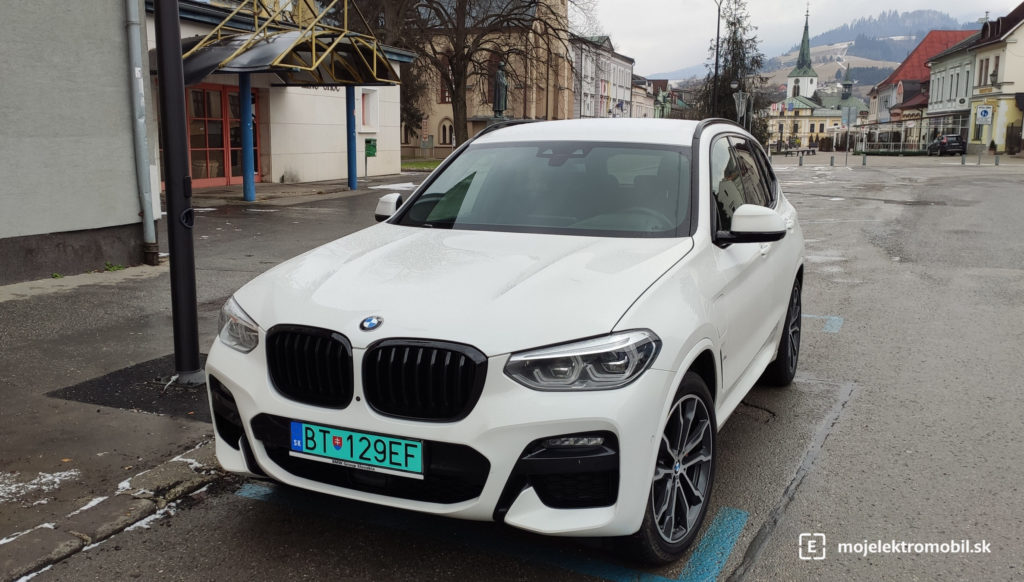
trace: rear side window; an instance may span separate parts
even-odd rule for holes
[[[746,138],[731,136],[729,139],[743,184],[744,198],[746,203],[769,207],[772,197],[769,193],[768,187],[755,150],[759,147]]]
[[[712,144],[710,160],[711,180],[711,186],[713,201],[717,211],[717,229],[726,231],[731,228],[731,219],[736,209],[741,205],[746,203],[741,172],[732,154],[728,140],[724,138],[719,138]]]

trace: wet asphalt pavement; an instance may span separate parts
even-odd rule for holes
[[[539,537],[492,524],[469,523],[390,510],[256,482],[223,477],[144,526],[119,534],[40,573],[34,580],[406,580],[658,580],[667,579],[802,580],[833,579],[1012,580],[1024,577],[1024,507],[1021,503],[1024,451],[1020,446],[1024,331],[1024,243],[1017,234],[1024,209],[1024,162],[1004,159],[1001,166],[961,166],[955,158],[871,158],[867,167],[829,167],[827,158],[798,168],[795,160],[775,160],[782,185],[797,208],[807,242],[803,346],[797,380],[790,389],[756,388],[721,431],[715,490],[704,533],[693,553],[672,567],[643,569],[616,556],[614,544]],[[0,395],[1,475],[15,474],[18,485],[35,475],[77,472],[51,488],[14,491],[0,501],[0,537],[44,523],[116,488],[118,481],[179,453],[210,434],[210,425],[183,412],[161,414],[54,397],[52,393],[168,354],[170,350],[169,281],[166,267],[103,273],[112,277],[55,292],[46,281],[12,299],[0,292]],[[236,287],[276,263],[371,223],[376,198],[386,190],[293,204],[213,205],[197,214],[196,249],[202,346],[213,340],[217,309]],[[988,541],[991,554],[840,554],[839,543]],[[801,534],[824,534],[824,549],[801,544]]]

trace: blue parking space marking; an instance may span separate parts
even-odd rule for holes
[[[822,331],[828,333],[838,333],[843,325],[844,321],[842,317],[829,315],[827,316],[803,314],[802,317],[806,319],[811,319],[824,320]]]
[[[717,513],[683,570],[678,580],[682,582],[692,582],[716,580],[722,569],[725,565],[748,518],[748,512],[729,507],[722,507]]]
[[[716,579],[725,565],[748,518],[748,512],[729,507],[721,507],[701,538],[678,578],[668,578],[617,564],[568,555],[556,549],[536,543],[526,543],[512,536],[501,535],[500,529],[488,531],[468,525],[465,529],[453,529],[446,538],[465,546],[491,553],[496,553],[614,582],[702,582]],[[360,506],[345,510],[349,518],[388,528],[417,533],[432,538],[437,537],[436,517],[383,507]],[[257,483],[246,483],[236,491],[236,495],[250,499],[285,505],[323,514],[324,504],[317,501],[318,494],[295,490],[288,490]]]

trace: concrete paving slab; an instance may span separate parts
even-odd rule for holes
[[[129,495],[115,495],[102,501],[93,507],[71,516],[65,521],[60,524],[61,531],[73,534],[89,544],[103,540],[121,531],[125,528],[153,513],[157,510],[157,504],[149,499],[142,499]]]
[[[43,526],[36,528],[0,546],[0,580],[6,582],[14,580],[67,557],[81,550],[86,545],[82,539],[68,532]]]

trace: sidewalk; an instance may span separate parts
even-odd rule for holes
[[[102,541],[135,523],[139,527],[172,511],[221,475],[212,451],[212,431],[205,387],[188,388],[166,383],[174,372],[169,272],[166,260],[156,267],[146,266],[0,286],[0,422],[0,581],[15,580]],[[262,271],[311,248],[372,224],[376,199],[390,191],[410,192],[427,174],[418,172],[359,180],[359,189],[351,192],[344,181],[297,184],[257,184],[257,202],[242,202],[241,186],[195,190],[192,202],[197,211],[194,229],[200,350],[205,353],[215,338],[218,309],[237,288]]]
[[[262,182],[255,184],[255,202],[246,202],[243,198],[243,190],[241,185],[193,189],[193,207],[209,206],[265,204],[272,205],[290,205],[324,200],[328,200],[380,191],[382,186],[394,184],[400,185],[419,184],[429,173],[416,171],[364,178],[359,178],[357,190],[349,190],[347,179],[297,183],[284,183]]]

